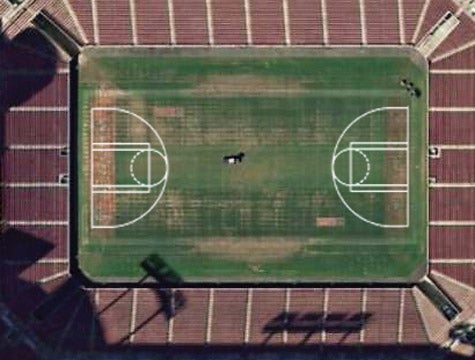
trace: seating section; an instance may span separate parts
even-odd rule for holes
[[[250,9],[252,29],[252,36],[253,44],[259,45],[266,44],[285,44],[284,18],[282,1],[278,0],[250,0]]]
[[[214,39],[216,44],[221,44],[225,45],[230,44],[247,44],[247,33],[244,2],[240,2],[231,0],[212,1],[212,21],[214,33]]]
[[[367,32],[367,40],[369,44],[397,44],[401,42],[400,35],[399,23],[398,0],[380,1],[382,0],[364,0]]]
[[[323,33],[323,18],[321,6],[321,1],[293,0],[295,1],[289,1],[289,22],[291,43],[296,45],[324,44]]]
[[[207,21],[206,0],[173,0],[174,20],[176,36],[176,40],[178,44],[189,45],[204,45],[209,44],[209,38]]]
[[[135,0],[135,17],[137,32],[138,43],[143,45],[164,44],[170,44],[171,40],[170,33],[169,12],[168,5],[166,0]]]
[[[359,0],[326,0],[327,8],[327,18],[328,24],[329,42],[332,44],[362,44],[362,37],[361,32],[362,30]]]
[[[127,0],[114,0],[114,6],[110,6],[110,2],[106,0],[95,0],[97,8],[97,17],[98,35],[100,44],[108,45],[109,44],[133,44],[131,17],[130,10],[130,2]]]

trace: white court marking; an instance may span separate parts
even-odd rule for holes
[[[338,196],[347,209],[355,216],[366,223],[379,227],[386,228],[407,228],[409,225],[409,188],[408,184],[409,180],[409,111],[408,107],[381,107],[370,110],[359,116],[347,125],[347,126],[340,135],[335,145],[332,157],[331,170],[333,183]],[[406,193],[406,222],[403,224],[384,224],[367,219],[352,208],[345,200],[339,189],[339,185],[349,188],[350,192],[388,193],[393,192]],[[377,112],[387,111],[389,110],[398,110],[406,112],[406,141],[400,142],[389,141],[387,142],[350,142],[349,147],[339,150],[340,143],[349,129],[359,121],[367,116]],[[352,156],[353,151],[364,155],[364,151],[405,151],[407,155],[406,158],[406,184],[364,184],[370,173],[369,160],[367,156],[363,155],[367,164],[366,174],[363,179],[353,184]],[[346,152],[349,152],[349,182],[347,183],[338,178],[335,171],[335,163],[338,157]],[[370,188],[365,190],[362,189],[358,190],[352,189],[356,186],[361,188],[365,187]]]
[[[90,201],[90,216],[91,228],[118,228],[131,225],[140,220],[150,213],[156,206],[163,195],[168,177],[169,171],[169,165],[167,152],[163,142],[157,131],[142,117],[130,111],[121,108],[113,107],[92,107],[90,111],[91,123],[91,133],[90,154],[91,158],[90,171],[91,196]],[[94,112],[99,111],[106,111],[123,113],[129,115],[143,123],[151,131],[158,141],[162,151],[152,148],[151,144],[147,142],[94,142]],[[109,225],[105,225],[97,224],[94,218],[94,195],[107,193],[122,194],[150,194],[152,189],[159,186],[162,186],[156,198],[150,207],[137,217],[124,223]],[[94,152],[108,152],[106,151],[119,152],[136,152],[130,162],[129,169],[132,179],[136,184],[94,184]],[[158,154],[163,160],[165,164],[165,172],[162,178],[156,182],[152,183],[151,162],[151,156],[153,153]],[[134,164],[137,157],[141,154],[147,152],[147,183],[140,181],[134,173]]]

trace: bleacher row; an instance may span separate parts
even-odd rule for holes
[[[46,320],[38,321],[31,316],[31,311],[48,293],[53,292],[64,282],[65,276],[54,278],[52,274],[64,271],[65,265],[36,265],[34,271],[28,271],[21,277],[35,285],[8,286],[9,296],[4,300],[10,309],[33,328],[41,339],[53,347],[61,346],[70,351],[63,343],[71,344],[74,349],[90,350],[119,345],[244,345],[316,345],[395,344],[418,345],[429,344],[412,289],[181,289],[187,305],[171,319],[167,319],[162,308],[163,304],[152,289],[99,289],[79,290],[64,300]],[[42,283],[34,280],[46,277],[52,278]]]
[[[67,63],[55,57],[54,66],[49,55],[40,50],[37,56],[25,56],[32,44],[18,47],[2,46],[0,53],[0,67],[8,73],[5,86],[14,91],[2,105],[2,216],[6,223],[2,243],[18,243],[11,253],[1,253],[0,300],[6,303],[14,313],[33,328],[41,338],[62,349],[97,349],[118,344],[293,344],[306,343],[423,344],[430,341],[425,326],[430,323],[430,312],[413,289],[183,289],[188,305],[171,320],[166,320],[155,292],[143,289],[78,289],[45,321],[32,320],[32,311],[68,279],[68,187],[58,185],[58,176],[68,171],[67,159],[59,153],[68,142],[68,78]],[[45,10],[64,27],[77,26],[73,34],[91,44],[184,44],[241,44],[361,44],[365,38],[368,44],[397,44],[416,43],[447,10],[458,12],[457,7],[449,0],[391,0],[384,14],[375,0],[278,1],[274,0],[210,1],[211,9],[207,9],[205,0],[117,0],[113,9],[106,0],[65,0],[46,4]],[[461,288],[475,285],[475,223],[474,194],[475,82],[475,39],[472,20],[461,13],[459,26],[431,55],[429,133],[430,144],[441,148],[440,157],[430,159],[430,175],[436,179],[430,191],[430,229],[429,238],[431,271],[440,286],[457,299]],[[267,324],[274,324],[278,315],[295,316],[297,325],[317,322],[321,315],[371,313],[363,329],[345,334],[318,329],[312,332],[296,332],[289,328],[272,333],[263,332]],[[25,83],[37,84],[33,94],[22,94],[22,88],[15,85]],[[42,240],[45,250],[27,246],[29,238]]]
[[[45,9],[65,28],[70,29],[73,23],[80,27],[74,31],[83,43],[102,45],[285,45],[329,45],[392,44],[396,45],[417,43],[422,37],[447,10],[457,12],[458,8],[452,1],[440,0],[396,0],[384,1],[384,8],[379,0],[321,0],[317,1],[299,0],[290,1],[280,0],[223,0],[217,1],[193,0],[116,0],[112,8],[106,0],[64,0],[64,10],[59,11],[57,4],[54,9]],[[464,38],[464,32],[460,30],[458,35],[454,34],[454,38]],[[461,23],[468,23],[467,16]]]

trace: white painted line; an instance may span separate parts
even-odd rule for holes
[[[366,288],[363,289],[362,300],[362,306],[361,310],[362,314],[365,314],[367,311],[367,301],[368,289]],[[365,339],[365,326],[362,326],[360,330],[359,342],[362,343],[364,343]]]
[[[475,145],[468,145],[470,144],[464,145],[448,145],[444,144],[442,145],[433,145],[436,147],[440,149],[441,150],[475,150]]]
[[[286,324],[288,321],[288,315],[290,312],[290,304],[291,290],[290,288],[286,288],[285,293],[285,302],[284,309],[286,316],[286,320],[285,318]],[[282,337],[283,343],[283,344],[287,344],[288,340],[288,330],[286,325],[283,332],[283,339]]]
[[[283,14],[284,25],[285,37],[285,44],[287,45],[291,45],[291,37],[290,28],[289,11],[289,7],[288,0],[282,0]]]
[[[65,67],[54,69],[34,69],[36,70],[30,69],[14,69],[4,68],[0,66],[0,70],[2,71],[2,75],[7,76],[41,76],[50,75],[48,76],[54,75],[52,76],[58,75],[69,74],[69,68]]]
[[[405,27],[405,22],[404,13],[403,0],[398,0],[398,12],[399,28],[400,44],[405,44],[406,40]]]
[[[459,281],[440,272],[436,270],[431,270],[431,274],[432,273],[447,280],[448,281],[460,286],[467,290],[471,291],[472,293],[474,290],[474,288],[464,283]]]
[[[43,264],[67,264],[69,263],[69,259],[67,258],[44,258],[36,261],[36,263]]]
[[[66,221],[42,220],[8,220],[4,223],[11,226],[68,226],[70,222]]]
[[[280,44],[258,44],[249,46],[258,49],[279,49],[283,48],[308,49],[313,49],[326,48],[327,46],[320,44],[294,44],[290,45]],[[101,47],[113,49],[127,49],[138,48],[147,49],[151,48],[156,49],[169,49],[171,45],[157,44],[146,45],[140,44],[135,46],[130,44],[125,44],[119,45],[109,44],[105,46],[101,45]],[[383,49],[413,49],[412,45],[377,44],[368,44],[366,48]],[[201,44],[177,44],[176,47],[186,49],[209,49],[209,45]],[[335,44],[331,47],[338,49],[361,49],[361,44]],[[215,47],[225,49],[242,49],[244,45],[240,44],[230,45],[232,44],[216,44]],[[91,48],[95,46],[89,44],[86,48]]]
[[[71,78],[69,74],[67,77],[67,96],[68,112],[67,117],[68,115],[68,121],[66,121],[67,125],[67,135],[68,145],[67,149],[69,150],[69,144],[72,143],[73,135],[71,129],[70,113],[71,97]],[[68,193],[67,200],[67,218],[70,219],[72,218],[71,211],[72,213],[70,200],[71,198],[71,189],[72,188],[68,187],[67,192]],[[69,259],[71,253],[70,249],[71,245],[71,234],[68,230],[66,237],[67,238],[66,245],[66,255]],[[67,173],[71,175],[71,157],[67,155]],[[68,269],[71,273],[71,268],[68,262]]]
[[[473,41],[468,42],[461,46],[446,52],[432,59],[432,63],[435,63],[465,50],[471,47],[475,46],[475,40],[471,40]]]
[[[174,316],[171,316],[169,319],[168,325],[167,342],[169,344],[173,343],[173,339],[174,323]],[[174,301],[175,295],[175,290],[173,289],[171,293],[172,298],[171,301],[171,307],[174,311],[175,307]]]
[[[59,272],[50,276],[48,276],[37,281],[37,283],[41,284],[45,284],[51,281],[53,281],[60,278],[68,275],[70,273],[67,271],[61,271],[63,272]]]
[[[73,20],[75,26],[78,31],[82,41],[85,44],[89,42],[83,27],[82,26],[76,14],[69,1],[70,0],[63,0],[63,2],[67,8],[68,12]]]
[[[439,183],[435,182],[437,183],[431,183],[428,185],[432,188],[473,188],[475,187],[475,183]]]
[[[426,16],[427,11],[430,4],[430,0],[425,0],[425,2],[422,9],[416,28],[411,41],[414,45],[416,42],[422,27],[423,22]]]
[[[15,144],[11,145],[8,145],[2,149],[14,151],[25,151],[32,150],[36,151],[43,150],[60,150],[67,147],[67,145],[65,144],[60,144],[56,145],[50,144],[39,145],[29,144]]]
[[[135,339],[136,320],[137,312],[137,307],[138,289],[133,289],[132,292],[131,316],[130,321],[129,332],[130,336],[129,341],[130,339],[130,343],[133,343]]]
[[[440,220],[436,221],[430,221],[429,224],[431,226],[446,226],[450,227],[465,226],[475,226],[475,220],[448,220],[446,221]]]
[[[212,14],[212,0],[206,0],[206,6],[207,20],[208,40],[210,46],[214,46],[215,42],[214,37],[213,15]],[[215,0],[218,1],[220,0]]]
[[[399,308],[398,325],[397,340],[398,344],[402,344],[403,328],[404,313],[405,301],[405,289],[401,287],[400,296],[400,304]]]
[[[0,183],[0,186],[6,188],[59,188],[63,187],[67,189],[68,185],[69,184],[62,184],[58,182],[48,182],[40,183],[42,182],[35,183],[17,182],[19,183],[8,182],[6,183]]]
[[[65,258],[43,258],[36,261],[34,262],[37,264],[67,264],[69,263],[69,259]],[[9,259],[0,261],[2,263],[9,266],[19,266],[31,264],[31,260],[7,260]]]
[[[95,339],[98,333],[97,327],[99,322],[97,321],[96,323],[96,316],[92,314],[91,319],[91,331],[90,338],[89,349],[94,349]],[[93,305],[92,308],[96,311],[98,311],[100,304],[100,298],[99,289],[93,289],[94,295]]]
[[[135,0],[129,0],[130,13],[130,17],[132,32],[132,36],[133,44],[136,45],[138,44],[137,25],[136,24],[136,11]]]
[[[321,5],[322,21],[323,37],[323,41],[324,45],[329,45],[329,41],[328,22],[328,16],[327,11],[326,0],[321,0]]]
[[[170,41],[171,45],[175,46],[177,44],[176,35],[175,21],[174,12],[173,0],[167,0],[168,10],[168,14],[170,33]]]
[[[207,345],[211,342],[212,326],[213,319],[214,301],[214,288],[210,288],[209,290],[208,305],[207,316],[206,333],[206,337],[205,341]]]
[[[323,312],[323,323],[325,323],[328,315],[329,295],[330,289],[325,287],[324,292]],[[321,339],[322,343],[325,343],[326,341],[326,332],[325,327],[322,328]]]
[[[475,74],[475,69],[431,69],[430,72],[432,74],[442,74],[461,75],[471,75]]]
[[[475,112],[475,107],[431,107],[430,106],[429,111],[434,112]]]
[[[432,264],[475,264],[475,259],[431,259],[430,262]]]
[[[253,293],[253,289],[249,287],[247,295],[246,308],[245,333],[244,334],[244,344],[248,344],[250,339],[250,333],[251,321],[252,309]]]
[[[60,339],[57,344],[56,347],[56,351],[58,352],[63,344],[67,334],[69,334],[70,331],[72,327],[72,325],[76,323],[76,318],[79,311],[85,301],[86,296],[84,295],[83,295],[78,303],[75,308],[71,316],[69,316],[69,319],[64,329],[61,333],[60,335]]]
[[[97,9],[96,0],[90,0],[91,2],[92,17],[93,25],[94,40],[95,44],[100,44],[99,33],[98,17],[98,13]]]
[[[365,4],[364,0],[359,0],[360,21],[361,31],[361,40],[363,45],[367,45],[367,30],[366,21]]]
[[[250,0],[243,0],[244,2],[245,16],[246,25],[247,45],[251,45],[253,44],[252,27],[251,15],[250,4]]]
[[[9,108],[9,111],[14,112],[64,112],[69,110],[70,109],[66,106],[62,107],[63,106],[21,106],[17,107],[13,107]]]

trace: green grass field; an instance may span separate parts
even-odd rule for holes
[[[81,269],[92,279],[110,281],[139,279],[143,273],[138,263],[148,255],[155,252],[188,282],[317,282],[321,281],[370,282],[416,281],[425,273],[427,226],[426,120],[427,96],[425,63],[415,53],[404,49],[175,49],[95,49],[82,52],[79,63],[79,261]],[[410,79],[421,91],[420,98],[412,98],[400,84],[402,78]],[[222,156],[245,152],[244,162],[236,165],[223,164]]]

